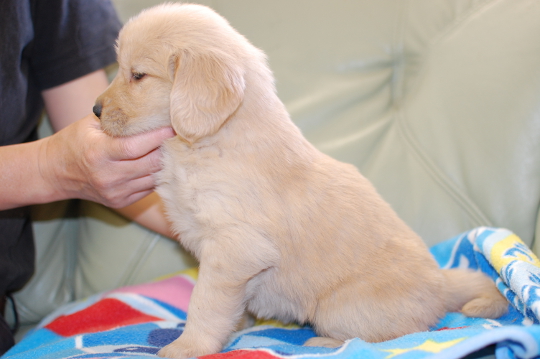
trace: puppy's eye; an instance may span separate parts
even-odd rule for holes
[[[146,76],[146,74],[145,73],[133,72],[132,74],[132,78],[137,81],[140,80]]]

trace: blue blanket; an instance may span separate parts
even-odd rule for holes
[[[315,333],[308,327],[284,326],[275,322],[262,322],[248,329],[234,334],[222,353],[207,356],[206,359],[266,359],[289,358],[293,359],[324,358],[340,359],[375,358],[397,359],[414,358],[460,358],[487,347],[494,348],[497,358],[540,358],[540,262],[518,237],[504,229],[478,228],[433,247],[432,252],[442,268],[463,267],[479,269],[491,276],[500,290],[509,300],[509,313],[496,320],[468,318],[458,313],[449,313],[431,331],[411,334],[387,342],[371,344],[357,338],[347,341],[342,347],[334,349],[306,347],[301,345]],[[145,358],[156,355],[157,351],[180,335],[184,326],[189,298],[196,279],[196,269],[150,283],[123,288],[91,297],[86,300],[70,304],[48,317],[31,333],[7,353],[3,358]]]

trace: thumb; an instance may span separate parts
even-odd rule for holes
[[[111,155],[114,160],[130,160],[139,158],[158,148],[166,139],[174,137],[176,135],[174,131],[171,127],[165,127],[156,130],[128,137],[120,137],[112,138],[113,143],[113,148],[111,152]]]

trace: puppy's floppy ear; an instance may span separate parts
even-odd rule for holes
[[[170,101],[170,111],[172,125],[177,134],[192,143],[198,139],[215,133],[226,120],[239,106],[243,98],[245,85],[243,70],[230,55],[218,52],[199,54],[195,54],[186,50],[171,59],[174,75]]]

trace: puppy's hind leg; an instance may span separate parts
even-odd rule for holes
[[[470,317],[497,318],[507,312],[509,303],[507,299],[499,292],[494,282],[482,272],[461,269],[442,270],[446,278],[446,285],[447,291],[446,302],[447,310],[452,311],[460,311],[464,314]]]

